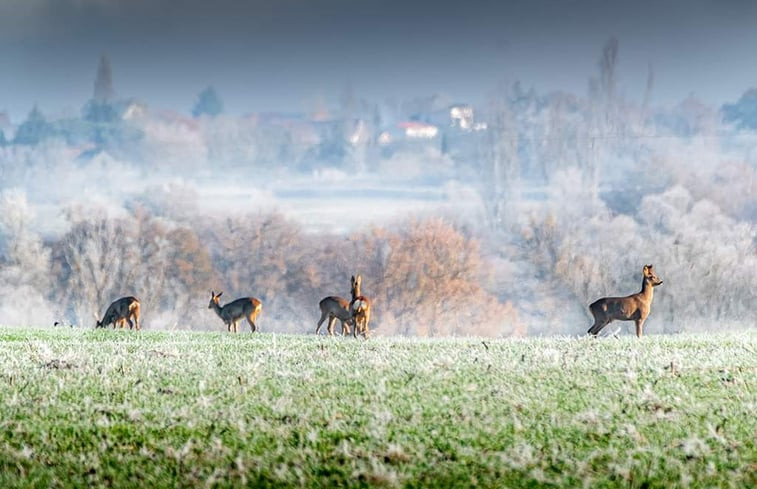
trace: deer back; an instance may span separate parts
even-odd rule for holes
[[[346,299],[336,296],[330,296],[323,299],[319,302],[319,307],[322,313],[322,314],[336,317],[341,320],[346,320],[350,319],[350,309],[349,311],[350,303]]]
[[[236,320],[241,318],[250,316],[251,314],[259,312],[262,306],[261,302],[255,298],[247,297],[249,298],[240,298],[228,303],[221,307],[221,316],[226,320]]]
[[[110,304],[106,311],[100,324],[102,326],[106,326],[121,319],[124,319],[133,315],[139,319],[140,309],[139,301],[134,297],[128,296],[119,299]]]

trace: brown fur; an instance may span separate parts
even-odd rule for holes
[[[321,312],[321,316],[317,324],[316,334],[318,334],[323,323],[328,317],[328,324],[327,328],[329,335],[333,336],[336,320],[339,319],[342,327],[342,335],[350,335],[350,329],[349,325],[352,324],[352,317],[350,313],[350,302],[341,297],[333,296],[329,296],[319,302],[319,307]]]
[[[228,332],[238,333],[238,323],[242,318],[246,318],[251,327],[251,331],[255,332],[257,328],[254,322],[262,309],[262,302],[254,297],[239,298],[221,307],[219,299],[223,292],[215,293],[211,290],[211,299],[208,308],[214,310],[227,326]]]
[[[367,338],[370,332],[369,325],[371,313],[371,303],[369,298],[362,295],[360,290],[362,281],[361,274],[356,277],[351,276],[351,289],[352,299],[350,303],[350,311],[354,326],[353,331],[353,337],[357,337],[358,332]]]
[[[596,335],[609,323],[614,320],[635,320],[637,337],[641,337],[643,332],[643,325],[650,312],[653,298],[654,287],[663,283],[655,274],[653,265],[644,265],[642,287],[641,292],[625,297],[612,297],[602,298],[592,303],[589,307],[594,319],[594,323],[588,331],[589,334]]]
[[[136,330],[140,331],[140,302],[134,297],[130,296],[121,298],[111,303],[101,321],[97,321],[96,328],[105,327],[112,323],[114,330],[118,325],[123,329],[128,321],[130,331],[136,325]]]

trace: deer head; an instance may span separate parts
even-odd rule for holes
[[[660,285],[664,282],[659,279],[656,275],[654,271],[654,266],[651,264],[643,266],[643,275],[646,280],[654,287]]]
[[[223,293],[222,291],[217,294],[216,295],[214,291],[211,291],[211,298],[209,304],[208,309],[213,309],[214,307],[218,307],[220,306],[219,301],[220,298]]]
[[[357,277],[353,276],[351,278],[351,293],[353,298],[354,298],[361,295],[361,286],[362,278],[360,274],[358,274]]]

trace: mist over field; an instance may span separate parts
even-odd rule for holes
[[[167,52],[200,20],[179,15],[164,39],[148,21],[137,30],[163,54],[176,72],[192,71],[182,82],[168,80],[147,53],[141,72],[118,21],[134,17],[148,6],[126,7],[120,2],[73,2],[61,8],[67,20],[79,9],[97,26],[87,36],[89,49],[72,52],[76,88],[61,80],[65,101],[51,95],[57,88],[40,82],[42,61],[0,74],[0,325],[92,327],[112,300],[130,294],[140,298],[145,329],[224,330],[221,320],[207,308],[211,290],[224,290],[224,300],[253,295],[264,303],[259,325],[263,332],[313,333],[319,316],[318,301],[329,294],[349,297],[349,276],[363,275],[363,293],[373,299],[372,329],[379,335],[511,335],[583,334],[592,323],[586,306],[601,296],[630,294],[640,290],[642,265],[653,263],[664,284],[657,289],[645,332],[660,333],[753,328],[757,322],[757,77],[737,89],[709,82],[706,100],[691,92],[706,83],[696,77],[665,79],[675,68],[637,61],[654,50],[639,48],[639,39],[629,34],[626,58],[626,26],[565,44],[583,73],[566,72],[555,59],[539,60],[539,50],[530,58],[541,74],[483,48],[498,39],[474,36],[439,56],[449,78],[434,75],[430,45],[436,29],[403,39],[417,41],[423,79],[377,80],[386,59],[347,52],[339,69],[310,65],[285,49],[272,47],[281,63],[291,62],[298,78],[312,76],[309,89],[277,83],[279,72],[256,49],[258,39],[233,37],[244,30],[232,23],[227,40],[220,26],[234,2],[222,2],[203,36],[217,36],[221,60],[210,60],[191,49]],[[513,27],[500,33],[502,46],[526,46],[523,34]],[[715,16],[710,32],[727,52],[731,45],[717,35],[733,21]],[[272,34],[273,44],[302,44],[318,37],[295,39]],[[446,26],[458,13],[442,2],[443,19],[431,25]],[[42,26],[50,14],[42,0],[32,3]],[[37,48],[14,52],[18,58],[47,59]],[[401,35],[411,31],[414,9],[396,28]],[[50,34],[41,44],[70,39],[64,29]],[[233,38],[250,48],[250,59],[231,47]],[[323,54],[337,49],[324,41],[311,43]],[[631,323],[611,323],[607,331],[630,331]],[[493,32],[491,24],[473,22],[472,31]],[[389,35],[383,22],[365,36]],[[249,64],[265,78],[246,79]],[[398,68],[413,59],[405,53],[397,58]],[[331,10],[348,9],[340,2],[326,2]],[[386,56],[404,51],[390,43]],[[463,66],[473,52],[478,66]],[[274,23],[285,14],[272,6]],[[112,36],[97,35],[116,24]],[[482,67],[503,63],[497,72]],[[361,25],[362,15],[345,25]],[[48,77],[60,73],[50,63]],[[12,19],[12,7],[1,8]]]

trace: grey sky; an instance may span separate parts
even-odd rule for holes
[[[76,112],[91,94],[98,56],[106,51],[113,64],[116,93],[141,99],[154,106],[188,112],[200,90],[211,83],[218,89],[230,113],[243,113],[264,110],[308,110],[318,99],[335,100],[348,82],[358,96],[378,101],[391,97],[401,99],[438,92],[460,101],[479,101],[500,82],[519,80],[540,90],[561,89],[584,94],[588,77],[594,73],[601,46],[612,35],[620,40],[620,82],[629,96],[641,96],[650,62],[656,75],[654,98],[657,103],[673,104],[692,93],[714,104],[736,99],[746,89],[757,84],[757,2],[696,0],[684,1],[505,1],[291,0],[217,1],[125,0],[0,0],[0,111],[7,109],[15,120],[22,119],[35,103],[50,115]]]

